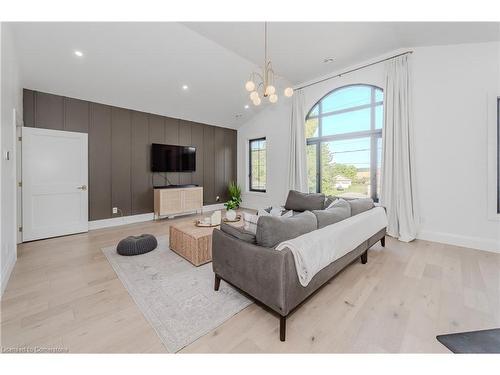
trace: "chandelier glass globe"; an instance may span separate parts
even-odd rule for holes
[[[257,91],[252,91],[250,95],[250,99],[253,101],[259,98],[259,95]]]
[[[284,90],[284,94],[286,97],[290,97],[292,96],[294,92],[293,88],[289,87],[288,87]]]
[[[252,81],[250,80],[246,82],[245,87],[248,92],[252,92],[255,88],[255,83]]]
[[[253,103],[255,106],[259,106],[261,104],[261,100],[258,96],[254,101],[253,99]]]
[[[275,93],[276,90],[274,86],[270,85],[269,84],[266,88],[265,92],[266,96],[269,96]]]
[[[269,101],[272,103],[276,103],[278,100],[278,96],[275,94],[273,94],[269,96]]]

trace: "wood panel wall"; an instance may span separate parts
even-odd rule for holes
[[[118,207],[125,216],[153,212],[153,185],[165,185],[167,180],[173,184],[196,184],[204,187],[204,205],[213,204],[227,200],[227,183],[236,179],[237,151],[236,153],[237,135],[235,130],[177,119],[116,107],[25,89],[23,101],[25,126],[88,133],[89,137],[89,220],[112,218],[112,207]],[[197,147],[195,172],[154,174],[150,170],[151,143],[159,143],[190,146]]]

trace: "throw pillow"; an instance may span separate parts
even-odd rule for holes
[[[324,209],[329,209],[333,207],[339,203],[342,202],[348,203],[343,199],[341,198],[336,198]]]
[[[290,190],[285,204],[285,209],[289,210],[298,211],[305,211],[320,210],[324,208],[325,198],[324,194],[318,193],[303,193],[294,190]]]
[[[276,216],[289,217],[294,215],[294,212],[291,210],[287,210],[281,207],[269,207],[265,209],[265,211],[273,216]]]
[[[351,208],[351,216],[353,216],[361,213],[371,209],[375,206],[374,205],[373,199],[369,198],[361,198],[359,199],[349,200],[348,203],[350,204]]]
[[[257,224],[256,240],[258,245],[271,248],[286,240],[294,238],[317,229],[317,222],[316,217],[311,211],[305,211],[305,212],[289,217],[284,217],[264,216],[259,218]]]
[[[334,203],[330,208],[323,210],[317,210],[313,211],[314,215],[316,216],[318,225],[318,229],[320,229],[327,226],[338,222],[348,218],[351,216],[351,208],[350,204],[346,201],[342,199],[337,199]]]
[[[325,209],[331,206],[331,204],[338,200],[340,198],[333,196],[330,195],[325,197],[324,207]]]
[[[282,216],[285,211],[286,211],[284,208],[275,206],[271,206],[263,210],[273,216]]]
[[[253,233],[256,233],[258,217],[258,215],[245,212],[243,212],[244,228],[246,230]]]
[[[269,212],[265,209],[259,209],[257,213],[257,216],[272,216],[270,212]]]
[[[256,243],[256,237],[255,233],[248,231],[243,228],[237,227],[221,222],[220,229],[224,232],[242,241],[254,244]]]

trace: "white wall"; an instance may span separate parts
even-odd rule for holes
[[[487,193],[488,179],[488,123],[487,112],[492,100],[500,93],[498,72],[499,60],[498,43],[484,43],[417,48],[413,49],[413,102],[416,154],[417,196],[421,221],[418,238],[500,252],[500,222],[489,218]],[[264,194],[245,192],[243,196],[243,206],[252,208],[284,204],[287,192],[287,157],[291,101],[276,108],[268,108],[238,129],[238,179],[241,186],[246,186],[248,178],[248,139],[257,136],[266,136],[268,140],[268,191]],[[384,64],[379,64],[305,89],[306,108],[310,108],[324,95],[334,89],[348,84],[361,83],[372,84],[384,88]]]
[[[291,119],[290,104],[285,101],[281,101],[272,107],[267,108],[255,116],[248,122],[238,130],[237,159],[237,164],[238,182],[242,188],[242,206],[250,208],[261,208],[267,206],[283,204],[286,193],[288,142],[289,127]],[[254,192],[248,192],[249,184],[248,171],[249,155],[248,140],[266,136],[267,150],[267,184],[266,193]]]
[[[500,252],[500,222],[488,217],[488,110],[495,101],[495,96],[500,94],[498,90],[498,43],[475,44],[418,48],[414,54],[413,73],[417,189],[421,220],[419,238]]]
[[[15,140],[14,109],[16,109],[19,121],[22,115],[22,87],[20,83],[17,60],[11,30],[9,25],[2,23],[1,28],[1,84],[0,113],[1,125],[0,129],[1,159],[0,173],[1,177],[0,190],[0,209],[1,213],[0,224],[0,237],[1,251],[0,255],[1,271],[1,293],[3,294],[9,277],[17,258],[16,243],[17,236],[16,225],[16,177]],[[10,160],[6,160],[5,153],[10,151]]]

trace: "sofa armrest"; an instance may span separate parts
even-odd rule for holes
[[[286,263],[291,260],[286,257],[292,257],[291,252],[287,249],[283,251],[278,251],[242,241],[215,228],[212,237],[212,263],[214,273],[282,315],[285,308],[285,300]]]

